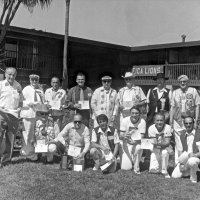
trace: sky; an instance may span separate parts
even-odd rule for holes
[[[71,36],[110,43],[128,46],[137,46],[166,43],[181,42],[181,35],[186,34],[186,41],[191,41],[200,40],[200,0],[71,0],[70,9],[70,16],[69,35]],[[60,34],[64,34],[65,4],[65,0],[54,0],[50,7],[47,9],[42,10],[37,6],[31,14],[25,7],[21,6],[11,25],[16,26],[46,31]]]

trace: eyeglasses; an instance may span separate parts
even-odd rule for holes
[[[47,116],[49,114],[47,113],[40,113],[41,116]]]
[[[101,82],[105,83],[111,83],[111,81],[109,80],[105,80]]]
[[[131,78],[125,78],[125,81],[131,81],[133,79]]]
[[[80,124],[83,122],[80,121],[74,121],[74,124],[78,124],[76,123]]]
[[[34,81],[39,81],[39,79],[37,78],[32,78],[29,80]]]

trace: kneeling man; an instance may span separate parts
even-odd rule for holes
[[[92,132],[91,147],[90,153],[92,157],[95,162],[95,166],[94,166],[93,170],[98,170],[101,164],[102,163],[107,160],[112,160],[112,166],[110,166],[108,171],[106,172],[114,172],[116,171],[117,163],[116,157],[118,153],[119,145],[119,139],[118,134],[116,129],[110,126],[108,126],[108,117],[104,114],[99,114],[101,115],[97,116],[97,121],[99,125],[98,127],[94,128]]]
[[[79,159],[84,158],[85,155],[88,151],[90,147],[90,135],[89,130],[82,122],[82,117],[80,114],[76,114],[74,117],[73,122],[67,124],[64,128],[58,135],[54,140],[53,143],[50,143],[48,148],[50,153],[58,152],[59,153],[64,153],[67,146],[70,145],[77,147],[80,147],[82,151],[75,159]]]
[[[185,117],[184,120],[183,120],[186,131],[185,133],[181,134],[180,138],[182,145],[182,150],[179,155],[178,162],[178,163],[174,170],[172,174],[172,178],[180,178],[186,176],[190,176],[190,179],[192,183],[197,183],[197,176],[198,166],[200,162],[200,156],[199,147],[200,139],[200,135],[199,131],[194,129],[194,120],[193,118],[188,116],[189,117]]]
[[[121,169],[130,170],[132,169],[133,166],[135,174],[140,174],[140,170],[139,163],[140,163],[143,150],[141,148],[141,139],[143,138],[146,131],[146,123],[144,119],[141,116],[140,110],[138,106],[133,106],[130,110],[130,114],[131,116],[123,119],[121,124],[120,131],[120,150],[119,150],[121,161]]]
[[[168,147],[170,146],[171,134],[171,129],[170,125],[166,124],[165,123],[165,118],[164,114],[158,113],[154,115],[154,124],[149,127],[148,132],[149,137],[152,139],[152,142],[154,146],[152,151],[151,153],[150,162],[150,166],[149,171],[153,173],[159,173],[161,172],[165,177],[166,178],[170,178],[170,177],[167,171],[169,156],[169,150],[172,150]]]

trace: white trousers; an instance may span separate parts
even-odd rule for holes
[[[152,172],[158,173],[160,172],[164,174],[167,174],[168,173],[167,170],[169,158],[169,154],[167,150],[165,149],[162,150],[154,148],[151,154],[150,159],[150,164],[149,171]]]
[[[183,151],[182,147],[181,138],[180,140],[180,135],[183,134],[182,130],[184,130],[183,126],[180,126],[174,119],[174,128],[173,126],[174,130],[175,144],[175,164],[178,164],[178,158],[182,152]]]
[[[35,140],[35,130],[36,118],[24,118],[23,120],[24,128],[23,132],[24,144],[21,150],[21,154],[32,160],[37,160],[37,154],[35,154],[34,146]]]
[[[120,141],[120,150],[119,150],[121,165],[121,169],[127,170],[131,170],[133,167],[135,171],[140,171],[139,163],[140,163],[143,151],[140,144],[131,145],[129,144],[125,141]]]
[[[186,176],[190,176],[190,180],[193,181],[197,181],[197,177],[198,165],[200,163],[200,159],[195,157],[191,157],[191,159],[190,157],[184,167],[184,170],[180,170],[180,163],[178,163],[174,170],[172,174],[172,178],[180,178]]]

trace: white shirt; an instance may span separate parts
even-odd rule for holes
[[[193,153],[193,143],[195,134],[195,130],[193,130],[190,134],[186,133],[187,137],[187,143],[188,149],[187,153]]]
[[[53,88],[50,88],[46,90],[45,95],[45,100],[51,105],[52,102],[55,101],[60,101],[60,104],[61,106],[65,104],[66,98],[67,98],[65,90],[61,89],[61,88],[57,90],[59,91],[54,91]],[[63,114],[61,110],[59,110],[61,115]]]
[[[120,90],[118,94],[117,98],[120,104],[124,106],[126,110],[127,109],[130,109],[133,105],[134,104],[135,104],[141,101],[146,100],[146,97],[142,89],[138,86],[134,86],[131,88],[129,89],[127,86],[121,89]],[[132,102],[127,104],[128,105],[123,105],[124,103],[125,102]]]
[[[103,146],[108,149],[110,149],[110,147],[108,141],[110,139],[114,139],[114,144],[120,143],[119,142],[119,137],[117,131],[117,129],[115,129],[114,136],[114,138],[110,138],[113,136],[108,137],[110,136],[107,137],[107,133],[112,131],[110,130],[109,126],[105,132],[103,132],[101,128],[98,129],[98,133],[100,134],[99,144]],[[97,136],[95,130],[93,129],[92,133],[92,137],[91,142],[92,142],[96,143],[97,141]]]
[[[148,136],[151,138],[155,138],[154,141],[155,142],[156,140],[156,143],[160,143],[166,139],[164,138],[168,138],[172,136],[171,131],[171,126],[167,124],[166,123],[162,131],[160,133],[157,129],[155,125],[156,124],[154,124],[150,126],[148,130]]]
[[[131,131],[132,132],[132,136],[131,136],[134,141],[133,135],[141,134],[145,134],[146,130],[146,121],[144,119],[140,118],[137,123],[133,124],[130,119],[130,117],[127,117],[123,119],[121,124],[120,131],[125,132],[127,133]]]
[[[9,113],[15,116],[15,117],[19,117],[18,116],[17,110],[19,106],[19,103],[22,99],[21,90],[21,85],[16,81],[14,81],[13,86],[12,84],[11,86],[7,80],[2,80],[4,81],[0,81],[0,107],[4,108],[6,110],[5,112]]]
[[[32,118],[36,117],[36,106],[30,106],[27,104],[31,103],[35,103],[37,102],[41,103],[44,103],[44,94],[42,90],[40,89],[35,89],[30,85],[29,85],[25,87],[22,92],[23,94],[23,106],[20,114],[22,118]],[[36,99],[34,98],[36,97]],[[36,93],[36,96],[35,95]]]

